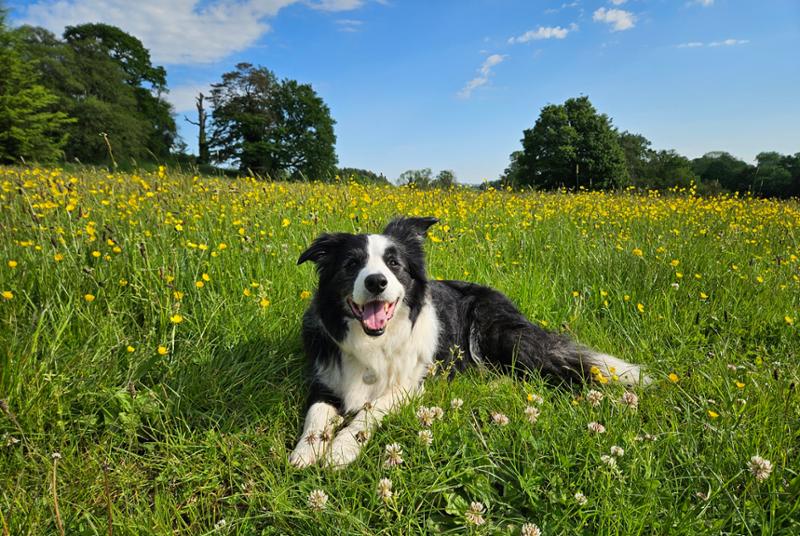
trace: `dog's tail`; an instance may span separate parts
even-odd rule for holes
[[[547,376],[570,383],[596,381],[603,383],[617,381],[627,386],[646,385],[651,381],[639,365],[629,363],[616,357],[593,350],[578,343],[566,336],[548,331],[530,323],[526,326],[520,326],[510,332],[506,332],[507,340],[512,347],[506,349],[507,354],[500,359],[501,363],[519,369],[538,370]]]
[[[593,350],[578,343],[567,336],[549,331],[527,320],[506,297],[495,291],[490,291],[493,299],[476,301],[470,329],[470,352],[476,361],[486,360],[506,368],[512,368],[517,371],[536,370],[551,378],[569,383],[581,383],[589,381],[618,381],[626,386],[647,385],[651,381],[639,365],[631,364],[616,357]]]

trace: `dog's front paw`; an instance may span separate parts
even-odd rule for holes
[[[293,452],[289,455],[289,462],[296,467],[301,468],[316,464],[318,460],[322,459],[327,443],[321,440],[314,434],[310,434],[300,439]]]
[[[345,428],[336,435],[327,452],[324,461],[326,465],[332,468],[339,469],[344,468],[355,460],[361,451],[362,445],[367,439],[367,432]]]

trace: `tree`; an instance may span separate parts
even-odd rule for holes
[[[629,176],[625,164],[625,157],[609,118],[604,114],[598,114],[586,96],[569,99],[562,105],[548,105],[543,108],[533,128],[524,131],[522,155],[516,161],[518,165],[516,172],[518,184],[547,188],[566,187],[609,188],[618,187],[627,183]]]
[[[432,186],[445,189],[457,185],[457,179],[454,171],[450,170],[443,170],[438,173],[436,177],[432,182]]]
[[[335,121],[331,118],[329,109],[309,85],[290,80],[278,81],[274,73],[263,67],[255,67],[248,63],[239,63],[235,70],[224,74],[220,83],[212,85],[211,100],[213,107],[213,130],[210,141],[214,159],[220,162],[236,162],[242,171],[251,171],[269,176],[293,178],[305,177],[310,179],[329,180],[335,176],[337,159],[334,150],[336,139],[333,128]]]
[[[152,89],[159,93],[166,90],[166,71],[162,66],[152,66],[149,52],[143,45],[139,39],[114,26],[100,23],[93,23],[66,27],[62,38],[68,43],[80,43],[85,47],[92,46],[107,55],[122,67],[125,74],[126,82],[133,87],[139,87],[146,82],[150,84]]]
[[[197,163],[202,165],[210,163],[210,158],[207,135],[206,133],[207,115],[204,106],[204,94],[200,92],[196,98],[196,107],[198,115],[197,123],[185,117],[186,121],[198,127],[198,154]]]
[[[692,168],[691,162],[685,157],[672,150],[662,150],[658,151],[652,151],[650,158],[644,171],[644,187],[656,189],[666,189],[674,186],[687,187],[693,182],[697,182],[697,177]]]
[[[749,191],[752,187],[754,169],[745,162],[740,160],[726,152],[717,151],[708,153],[692,161],[692,169],[700,178],[701,182],[708,185],[716,183],[726,190],[735,191]]]
[[[794,190],[792,182],[792,157],[784,156],[776,152],[761,152],[756,157],[757,164],[754,173],[753,192],[760,195],[771,197],[789,197],[794,194]]]
[[[411,170],[407,170],[400,175],[398,179],[398,184],[419,188],[427,188],[431,186],[432,180],[432,172],[430,168],[422,168],[424,169]]]
[[[177,127],[173,118],[171,105],[161,97],[167,91],[166,72],[162,66],[152,66],[150,55],[139,39],[111,25],[96,23],[66,27],[63,36],[64,40],[74,48],[80,48],[85,55],[89,50],[96,55],[109,58],[122,69],[124,83],[132,89],[138,114],[143,120],[145,143],[144,151],[159,157],[168,157],[177,134]]]
[[[374,184],[387,185],[391,184],[383,174],[379,174],[369,170],[357,168],[346,167],[337,169],[337,175],[343,180],[351,180],[361,184]]]
[[[45,162],[54,160],[62,156],[62,149],[67,140],[67,134],[64,129],[72,120],[63,112],[56,109],[58,97],[41,85],[33,65],[25,60],[20,53],[18,39],[5,27],[5,12],[0,9],[0,72],[4,74],[0,78],[0,162],[18,162],[20,158],[27,160]]]
[[[63,149],[66,157],[84,162],[99,163],[108,161],[108,151],[103,134],[107,136],[118,160],[163,158],[169,155],[177,135],[171,107],[161,96],[166,90],[166,74],[163,68],[151,66],[149,54],[139,40],[111,26],[90,24],[66,28],[64,41],[42,28],[24,26],[15,30],[25,60],[35,65],[44,84],[59,97],[57,107],[78,120],[68,128],[69,140]]]
[[[651,148],[651,142],[641,135],[626,131],[619,134],[619,144],[623,151],[625,157],[626,165],[632,184],[642,187],[649,186],[648,178],[649,172],[648,168],[651,160],[654,156],[654,152]]]

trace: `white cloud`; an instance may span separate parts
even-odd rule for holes
[[[617,9],[607,9],[603,7],[596,10],[593,15],[593,20],[597,22],[604,22],[612,25],[612,31],[622,31],[630,29],[635,26],[635,18],[634,14],[628,11]]]
[[[610,0],[611,4],[618,6],[623,4],[626,3],[627,0]],[[712,1],[714,0],[710,0]]]
[[[196,114],[186,113],[196,111],[196,104],[195,100],[199,93],[203,93],[206,98],[204,106],[209,111],[211,107],[208,98],[210,97],[211,89],[210,84],[187,84],[178,86],[171,88],[168,94],[164,95],[165,99],[172,104],[176,113],[188,115],[193,121],[197,120]]]
[[[694,3],[700,5],[704,7],[709,7],[713,5],[714,4],[714,0],[695,0]]]
[[[307,2],[310,7],[318,10],[335,12],[340,11],[347,11],[356,9],[360,7],[364,4],[364,0],[319,0],[315,2]]]
[[[126,0],[40,0],[27,6],[21,22],[44,27],[60,35],[65,26],[93,22],[101,22],[117,26],[140,39],[149,50],[156,64],[186,64],[215,62],[251,46],[270,29],[269,20],[283,8],[301,0],[213,0],[209,2],[198,0],[140,0],[133,2]],[[326,11],[344,11],[359,8],[364,0],[320,0],[303,2],[314,9]]]
[[[733,39],[727,39],[722,41],[715,41],[707,43],[701,42],[690,42],[684,43],[677,45],[677,48],[697,48],[706,46],[710,47],[731,46],[742,45],[746,44],[750,42],[749,40]]]
[[[458,92],[458,96],[462,98],[469,98],[474,90],[488,83],[493,67],[503,62],[507,56],[498,54],[495,54],[488,56],[479,69],[478,68],[479,75],[471,80]]]
[[[573,31],[577,29],[577,25],[573,24],[572,23],[569,28],[563,28],[559,26],[553,27],[543,27],[541,26],[535,30],[530,30],[519,36],[509,38],[507,42],[511,44],[520,43],[525,43],[533,40],[554,39],[564,39],[570,31]]]
[[[349,19],[339,19],[335,21],[340,32],[358,32],[363,24],[363,20]]]
[[[732,46],[741,45],[749,43],[749,40],[727,39],[722,41],[717,41],[709,43],[708,47],[728,46]]]

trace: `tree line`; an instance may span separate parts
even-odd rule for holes
[[[43,28],[27,26],[12,29],[7,26],[5,11],[0,12],[0,163],[41,162],[73,162],[117,166],[188,158],[185,144],[178,136],[174,110],[165,97],[168,93],[165,68],[153,64],[149,53],[140,40],[111,25],[87,24],[67,27],[60,37]],[[198,118],[186,119],[199,127],[199,156],[190,158],[200,165],[236,166],[241,172],[277,179],[333,179],[337,172],[334,125],[329,108],[309,85],[288,79],[280,80],[265,67],[242,63],[212,86],[209,96],[197,95]],[[206,103],[211,104],[211,114],[206,109]]]
[[[783,155],[776,152],[762,152],[757,155],[755,165],[749,164],[725,152],[711,152],[691,160],[673,150],[655,150],[643,135],[615,129],[609,116],[597,112],[586,96],[569,99],[562,104],[545,105],[532,128],[523,132],[522,149],[511,154],[509,164],[499,182],[505,185],[543,189],[615,189],[632,186],[644,189],[664,189],[694,185],[702,194],[726,191],[750,192],[755,195],[786,198],[800,195],[800,152],[790,155]]]
[[[0,163],[39,162],[74,162],[105,165],[130,165],[175,160],[207,166],[215,165],[275,180],[332,180],[337,177],[368,183],[391,184],[385,176],[365,169],[337,167],[335,124],[328,107],[309,84],[279,78],[267,68],[242,62],[213,85],[208,95],[196,95],[197,116],[183,119],[198,127],[198,156],[186,154],[186,144],[179,138],[174,110],[165,97],[168,93],[165,68],[153,65],[150,54],[139,39],[107,24],[85,24],[67,27],[60,37],[38,26],[7,27],[5,11],[0,11]],[[587,97],[583,96],[543,107],[533,127],[524,131],[520,149],[511,154],[510,163],[498,181],[488,184],[537,189],[617,189],[627,187],[663,189],[693,185],[701,192],[748,191],[756,195],[781,197],[800,196],[800,154],[759,153],[753,166],[725,152],[713,152],[691,160],[672,150],[655,150],[642,134],[617,131],[607,114],[598,113]],[[395,182],[422,188],[457,186],[456,173],[444,169],[435,176],[429,167],[404,171]]]

